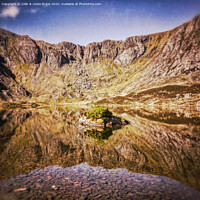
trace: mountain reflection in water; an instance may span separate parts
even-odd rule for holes
[[[130,111],[114,110],[130,122],[130,124],[123,127],[119,127],[115,129],[105,129],[102,135],[100,130],[85,130],[85,127],[79,124],[79,118],[86,110],[78,108],[54,107],[49,108],[27,109],[20,109],[0,110],[0,179],[4,180],[19,174],[25,174],[35,169],[42,169],[51,165],[58,165],[64,168],[87,162],[89,166],[100,166],[106,169],[125,168],[130,171],[136,173],[143,173],[169,177],[187,185],[200,192],[200,126],[195,123],[168,124],[166,121],[151,119]],[[194,120],[200,120],[197,116]]]

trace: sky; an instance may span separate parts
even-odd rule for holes
[[[128,37],[166,31],[182,24],[187,21],[191,20],[195,16],[200,13],[200,0],[17,0],[0,0],[0,28],[2,28],[21,35],[29,35],[32,39],[39,40],[43,40],[47,42],[56,44],[63,41],[66,41],[82,45],[86,45],[91,42],[99,42],[106,39],[117,40],[124,40]]]

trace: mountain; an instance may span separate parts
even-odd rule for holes
[[[199,94],[200,74],[200,14],[193,19],[176,28],[165,32],[152,34],[143,36],[136,36],[130,37],[123,41],[106,40],[102,42],[89,43],[86,47],[68,42],[62,42],[58,44],[50,44],[46,42],[33,40],[29,36],[25,35],[21,36],[2,29],[0,29],[0,101],[7,101],[28,100],[46,102],[62,102],[89,101],[116,102],[116,98],[121,98],[123,103],[124,101],[131,102],[138,95],[143,98],[148,92],[156,94],[165,91],[169,94],[173,93],[176,96],[183,86],[188,92],[190,88],[195,94]]]

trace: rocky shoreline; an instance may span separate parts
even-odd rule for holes
[[[62,168],[58,166],[50,166],[43,169],[37,169],[32,171],[26,175],[18,175],[9,179],[0,182],[0,194],[2,200],[11,199],[45,199],[49,200],[58,199],[79,199],[83,200],[90,199],[162,199],[186,200],[190,199],[197,200],[200,198],[200,194],[194,190],[179,182],[165,177],[145,174],[132,173],[124,169],[115,169],[107,170],[101,167],[91,167],[85,163],[68,168]]]

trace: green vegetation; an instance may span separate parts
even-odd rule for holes
[[[104,106],[99,106],[87,112],[86,115],[88,119],[98,119],[106,117],[110,118],[114,115],[108,110],[108,108]]]

